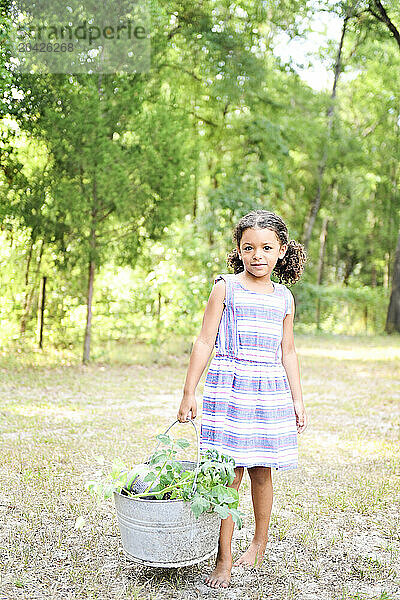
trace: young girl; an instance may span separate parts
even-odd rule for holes
[[[201,451],[215,449],[235,459],[235,479],[231,486],[238,490],[246,467],[250,476],[252,499],[255,517],[255,535],[247,551],[236,561],[235,565],[258,565],[262,562],[268,538],[268,530],[273,498],[271,468],[286,470],[298,467],[297,434],[305,430],[307,422],[302,396],[298,362],[293,336],[294,302],[292,294],[282,282],[293,284],[300,278],[306,259],[305,249],[298,243],[288,239],[288,230],[282,219],[274,213],[264,210],[255,210],[243,217],[234,230],[234,240],[237,246],[228,257],[228,264],[234,268],[234,274],[219,275],[216,279],[205,310],[201,331],[192,350],[181,403],[177,417],[183,423],[191,415],[195,419],[197,411],[195,390],[215,344],[216,353],[210,364],[204,388],[201,434]],[[233,520],[230,516],[222,521],[215,569],[205,580],[210,587],[229,587],[232,564],[231,542],[233,533]],[[271,282],[272,271],[282,283]]]

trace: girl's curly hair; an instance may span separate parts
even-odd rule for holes
[[[235,248],[228,254],[227,261],[227,265],[233,268],[235,274],[244,271],[244,266],[242,261],[239,257],[238,250],[243,233],[246,229],[250,228],[259,229],[266,228],[274,231],[281,245],[287,245],[287,249],[283,258],[278,260],[273,270],[273,274],[277,276],[279,282],[291,285],[297,282],[300,278],[307,260],[307,254],[304,247],[299,243],[294,240],[289,240],[287,227],[283,220],[279,216],[272,212],[260,209],[252,211],[240,219],[233,232],[233,240],[236,244],[237,248]]]

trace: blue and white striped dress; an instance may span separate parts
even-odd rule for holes
[[[204,385],[200,447],[202,452],[208,449],[215,449],[234,458],[236,467],[268,466],[280,470],[287,470],[298,467],[297,431],[292,396],[286,373],[281,361],[282,357],[281,346],[284,316],[291,312],[292,293],[285,285],[273,282],[274,292],[267,294],[246,289],[232,273],[217,276],[215,282],[222,278],[226,283],[225,305],[219,326],[215,344],[216,352],[210,364]]]

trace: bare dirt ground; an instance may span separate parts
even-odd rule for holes
[[[200,598],[297,600],[400,600],[400,464],[399,460],[400,390],[400,337],[297,336],[304,397],[310,420],[309,428],[300,438],[300,469],[291,472],[274,474],[275,498],[265,561],[259,569],[234,568],[231,586],[226,590],[212,590],[203,583],[204,575],[212,570],[213,560],[181,569],[152,569],[129,562],[123,553],[112,501],[97,503],[84,489],[85,481],[97,475],[104,459],[106,469],[116,456],[128,463],[141,462],[153,450],[155,437],[175,420],[189,355],[148,355],[123,348],[114,362],[81,367],[73,358],[57,355],[0,356],[0,449],[0,600],[169,599],[182,600]],[[252,539],[253,521],[248,475],[241,489],[241,509],[246,513],[244,527],[235,531],[233,547],[236,557]],[[81,516],[86,520],[81,529],[76,529],[76,519]],[[188,430],[177,433],[192,439]]]

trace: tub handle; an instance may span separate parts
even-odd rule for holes
[[[193,419],[188,418],[187,421],[181,423],[184,424],[190,422],[193,426],[196,434],[197,446],[197,462],[195,472],[195,476],[193,481],[192,490],[192,497],[197,489],[197,478],[200,467],[200,443],[198,431]],[[181,421],[175,420],[166,430],[163,435],[166,435],[174,425]],[[157,444],[155,449],[152,453],[156,452],[160,444],[160,440]],[[149,459],[147,459],[146,463],[148,463]]]

